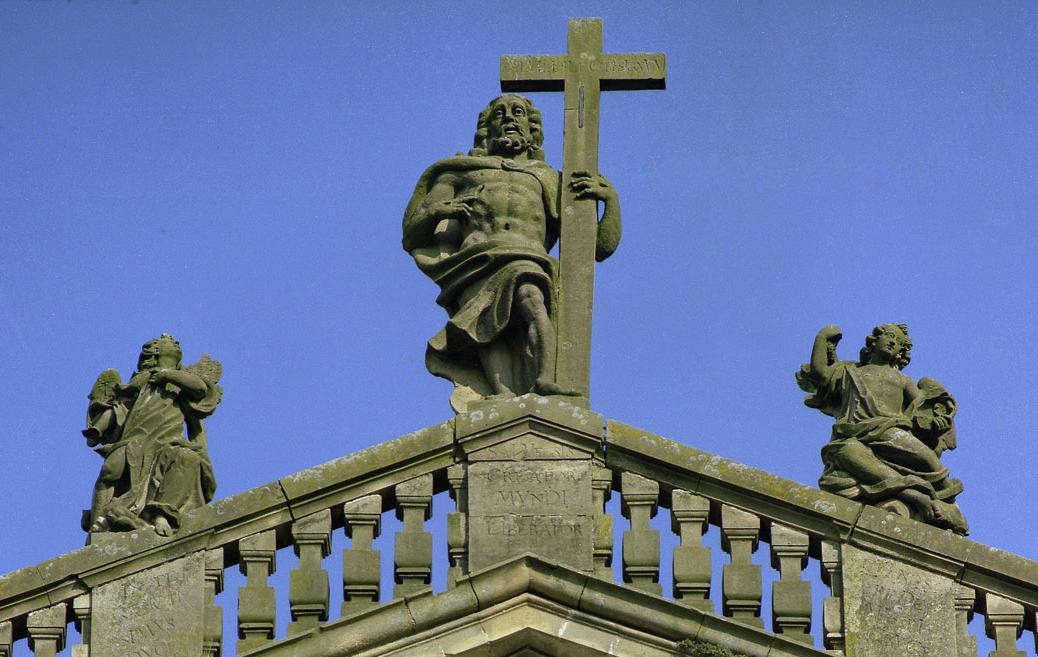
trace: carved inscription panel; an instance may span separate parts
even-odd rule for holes
[[[174,655],[201,655],[204,611],[204,554],[199,552],[97,587],[92,593],[91,657],[170,657]]]
[[[845,544],[843,551],[843,567],[847,657],[867,657],[879,655],[896,655],[900,657],[931,657],[956,654],[955,585],[952,580],[903,563],[865,552]]]
[[[476,570],[528,552],[580,569],[589,570],[592,565],[593,518],[590,461],[564,461],[525,460],[521,461],[490,461],[469,464],[469,556],[471,569]]]
[[[573,459],[585,460],[589,457],[588,453],[577,450],[564,444],[533,435],[524,435],[492,445],[474,452],[468,456],[470,461],[515,461],[538,460]]]
[[[574,72],[595,73],[605,79],[618,79],[651,76],[663,76],[666,71],[666,62],[664,57],[657,53],[640,53],[636,54],[606,54],[598,58],[590,57],[572,58],[567,56],[549,55],[504,56],[501,61],[501,77],[505,80],[536,79],[561,80],[567,75]]]

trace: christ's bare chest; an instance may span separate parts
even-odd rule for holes
[[[531,220],[544,221],[545,215],[541,184],[533,175],[519,171],[503,169],[482,169],[468,172],[461,180],[456,192],[457,196],[473,194],[479,197],[492,215],[520,221]]]
[[[462,229],[463,246],[486,241],[542,250],[546,232],[546,213],[541,185],[537,178],[528,173],[504,169],[482,169],[468,172],[455,185],[455,197],[474,196],[479,200],[473,206],[473,212]]]

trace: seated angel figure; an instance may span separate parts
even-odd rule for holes
[[[99,376],[90,394],[86,428],[82,432],[89,446],[105,459],[94,488],[91,509],[84,513],[83,530],[90,532],[123,531],[151,527],[161,535],[169,535],[178,530],[182,514],[212,500],[216,484],[207,450],[206,435],[202,419],[212,414],[221,399],[222,389],[218,384],[222,370],[220,363],[205,355],[194,365],[181,367],[181,346],[171,335],[164,335],[143,345],[136,371],[125,385],[115,369],[108,369]]]
[[[964,489],[960,480],[952,478],[939,459],[942,452],[957,447],[953,419],[956,409],[955,401],[942,385],[926,376],[917,383],[900,371],[910,362],[911,341],[905,324],[885,324],[875,327],[861,351],[858,362],[836,360],[836,346],[843,334],[835,324],[822,329],[815,338],[810,363],[803,365],[796,377],[801,388],[810,394],[804,404],[835,418],[831,438],[821,451],[824,469],[818,484],[824,490],[881,507],[965,535],[969,528],[954,499]]]

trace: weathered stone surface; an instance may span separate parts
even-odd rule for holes
[[[431,533],[425,531],[424,522],[431,517],[434,486],[432,475],[425,475],[396,485],[396,517],[403,521],[403,528],[394,538],[394,573],[396,584],[394,588],[394,598],[399,598],[419,591],[429,584],[431,579],[433,546]]]
[[[939,655],[957,655],[955,605],[957,586],[953,580],[915,567],[845,545],[842,550],[844,587],[843,592],[847,657],[873,657],[877,655],[897,655],[901,657],[933,657]]]
[[[709,599],[712,574],[711,548],[702,544],[702,536],[706,531],[709,518],[710,504],[708,499],[676,488],[672,493],[672,529],[679,535],[680,545],[674,548],[672,564],[673,592],[675,598],[685,604],[707,612],[714,612],[713,602]]]
[[[590,461],[531,461],[472,462],[469,467],[469,561],[471,570],[477,570],[526,552],[534,553],[581,570],[591,570],[594,528],[594,510],[592,504],[592,465]]]
[[[659,485],[657,481],[626,472],[621,475],[622,489],[622,514],[630,520],[630,528],[624,532],[622,542],[623,577],[625,581],[642,590],[659,595],[663,592],[659,583],[660,541],[659,531],[651,528],[650,521],[656,515],[659,492]]]
[[[845,531],[852,527],[862,508],[861,504],[689,446],[615,420],[608,420],[606,426],[607,462],[611,468],[635,472],[720,502],[757,510],[763,515],[782,518],[784,523],[792,527],[839,540]]]
[[[967,559],[978,545],[966,538],[949,531],[915,521],[874,506],[867,505],[862,508],[861,514],[849,537],[849,542],[859,548],[880,554],[895,555],[909,562],[951,577],[957,576],[961,571]]]
[[[1025,617],[1023,605],[999,596],[988,593],[985,597],[986,607],[985,629],[988,637],[994,639],[996,650],[990,653],[988,657],[1026,657],[1026,652],[1018,650],[1017,639],[1021,632]]]
[[[469,460],[520,460],[532,458],[586,458],[588,454],[602,460],[602,435],[604,420],[602,416],[561,397],[549,397],[527,394],[513,399],[480,402],[474,410],[458,416],[456,438],[458,445]],[[517,439],[523,439],[513,445]]]
[[[283,478],[278,482],[296,511],[297,505],[312,497],[319,497],[323,491],[354,478],[389,469],[398,469],[401,465],[413,462],[422,462],[435,457],[439,454],[448,454],[454,439],[454,420],[420,429],[413,432],[360,451],[344,456]],[[308,509],[308,513],[317,512],[320,508]],[[377,488],[363,493],[375,492]]]
[[[322,560],[330,554],[331,540],[331,514],[330,509],[311,515],[293,523],[292,530],[295,551],[299,559],[299,567],[290,573],[290,607],[293,620],[288,627],[289,634],[296,634],[313,628],[328,619],[328,613],[330,589],[327,571],[322,568]]]
[[[64,604],[59,604],[32,612],[28,616],[26,622],[29,646],[36,657],[56,657],[57,653],[63,650],[66,637],[66,608]]]
[[[762,602],[762,581],[761,566],[752,563],[752,554],[757,550],[760,530],[760,518],[752,513],[724,504],[721,510],[722,548],[731,555],[731,563],[723,565],[722,574],[722,601],[725,614],[745,623],[763,627],[763,621],[759,618]]]
[[[99,586],[92,592],[91,637],[90,657],[167,657],[171,655],[201,655],[204,618],[204,553],[198,552],[154,568]]]
[[[489,446],[471,453],[468,458],[469,461],[490,461],[511,460],[515,461],[538,460],[545,460],[586,459],[589,454],[560,443],[535,435],[525,435]]]
[[[9,621],[0,622],[0,657],[11,657],[12,653],[13,635],[13,630],[12,625]]]

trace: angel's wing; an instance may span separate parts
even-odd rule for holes
[[[212,386],[216,386],[222,375],[222,366],[219,361],[212,359],[210,355],[206,353],[195,363],[184,367],[183,369],[188,372],[200,377]]]
[[[116,386],[122,384],[121,376],[117,370],[113,369],[107,369],[99,375],[88,396],[91,403],[95,403],[110,404],[115,396],[115,390]]]

